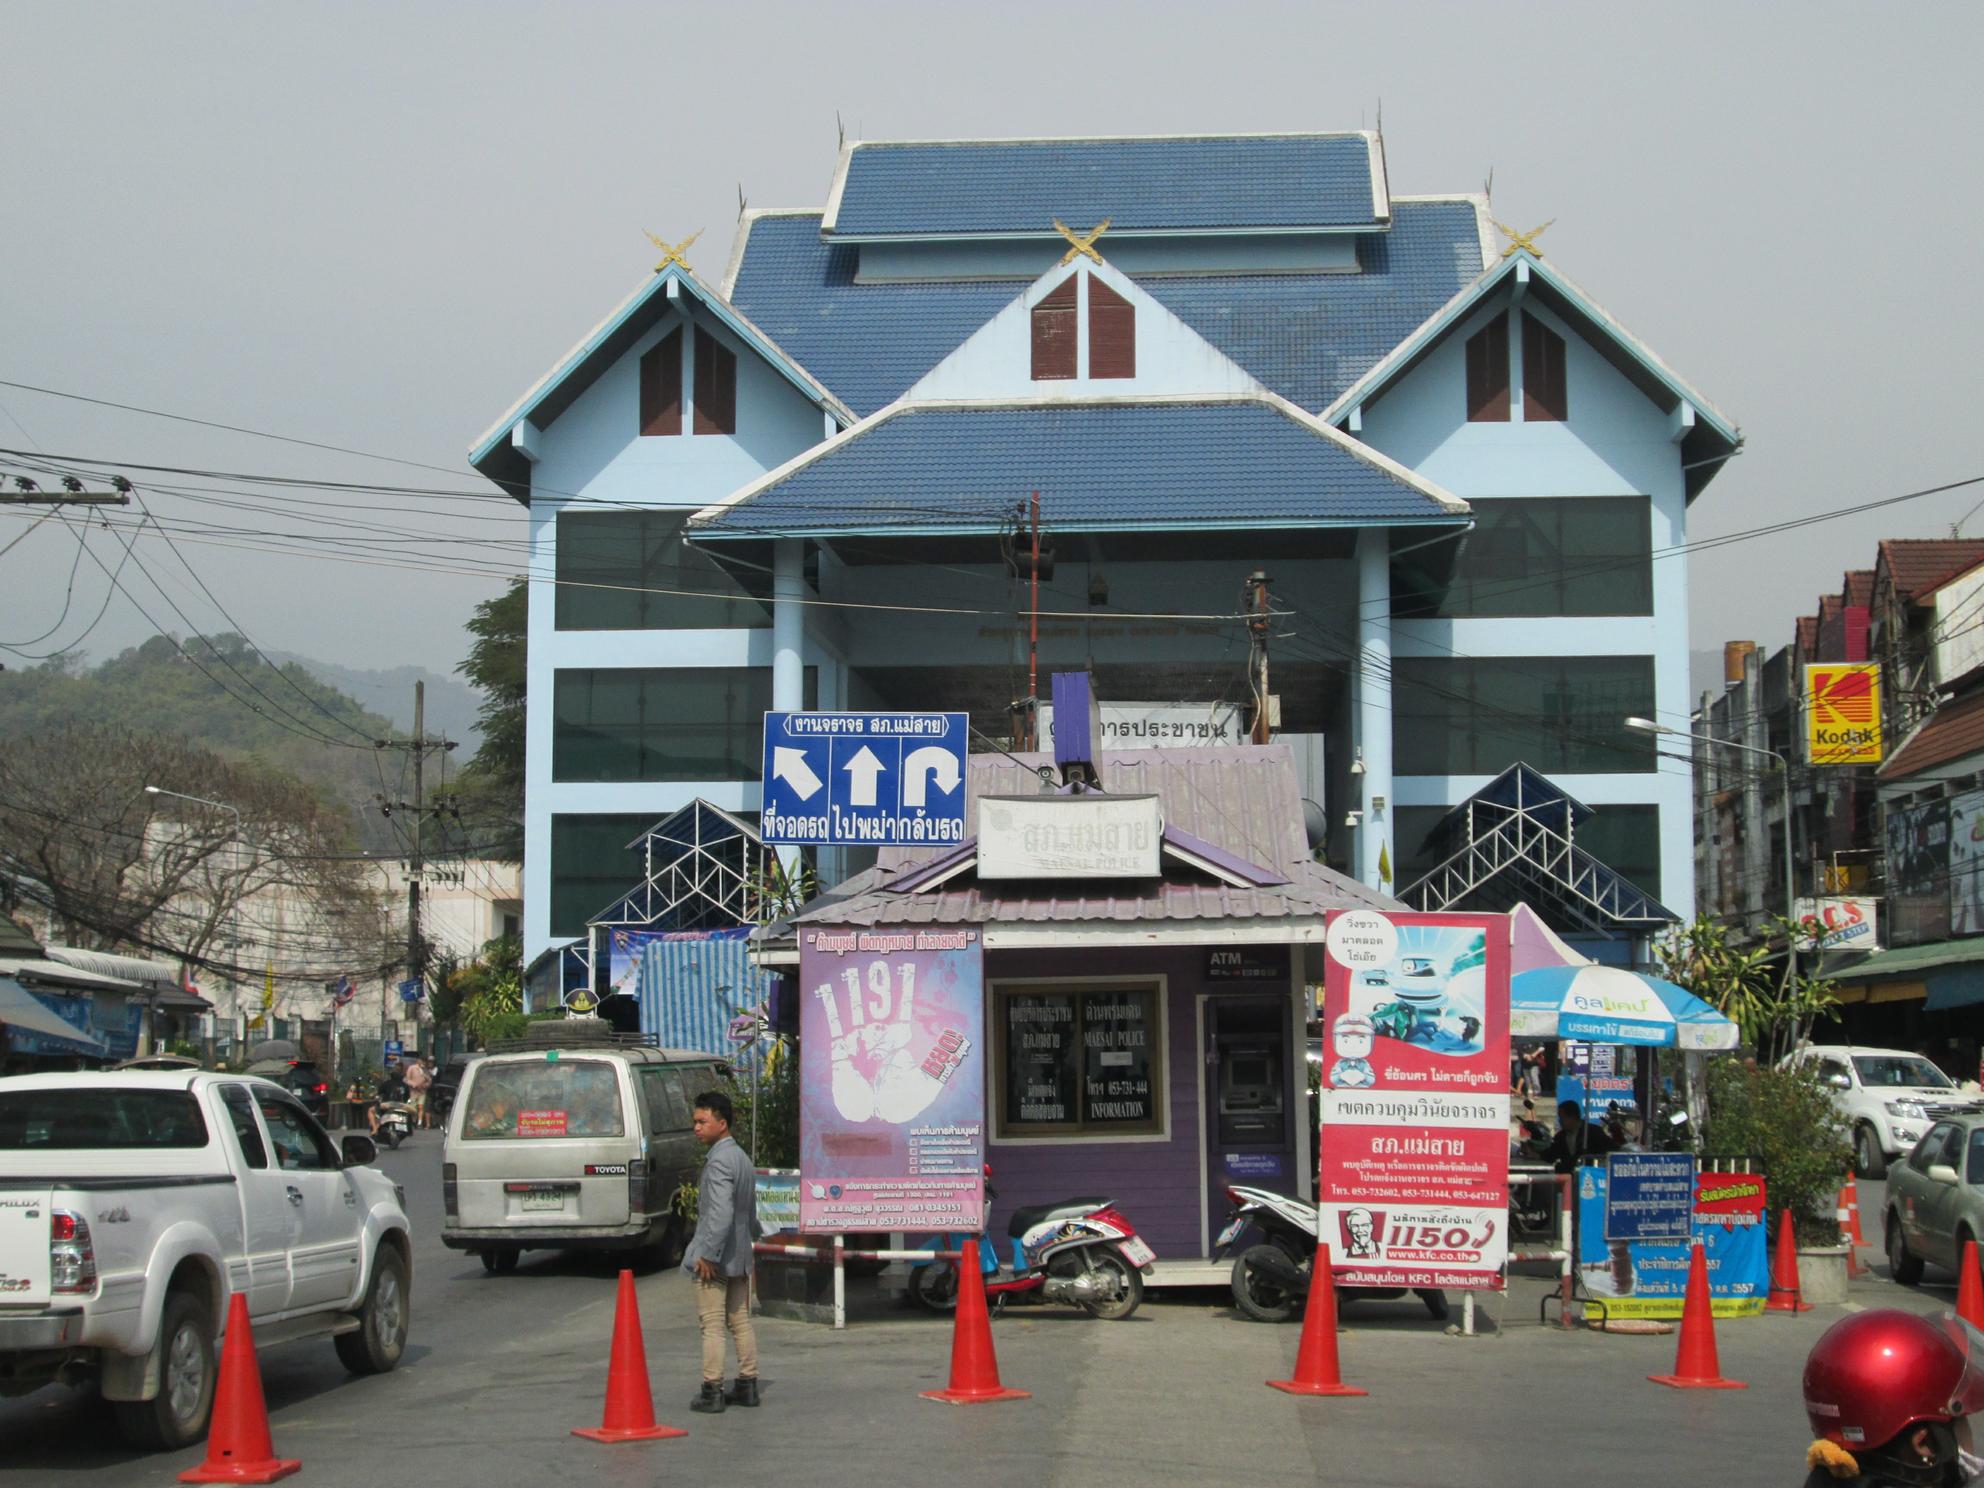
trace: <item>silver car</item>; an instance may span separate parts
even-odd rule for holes
[[[1937,1120],[1903,1160],[1888,1171],[1884,1237],[1893,1279],[1905,1285],[1919,1281],[1925,1261],[1955,1271],[1966,1241],[1984,1238],[1984,1114],[1968,1114]]]

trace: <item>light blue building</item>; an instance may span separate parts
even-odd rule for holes
[[[1560,271],[1528,247],[1502,248],[1479,196],[1393,196],[1379,138],[1347,135],[858,143],[843,151],[823,209],[747,212],[720,286],[668,261],[497,422],[472,453],[475,466],[528,504],[533,535],[524,935],[529,958],[574,937],[639,871],[625,847],[650,823],[697,798],[745,816],[759,808],[760,713],[772,707],[965,709],[986,739],[1007,740],[1027,675],[1027,596],[1010,562],[1016,506],[1037,491],[1057,567],[1040,592],[1039,672],[1088,667],[1104,699],[1144,705],[1249,705],[1243,583],[1265,571],[1275,615],[1269,647],[1270,713],[1331,825],[1324,856],[1367,882],[1402,891],[1464,847],[1473,813],[1451,814],[1520,762],[1573,801],[1576,842],[1534,854],[1528,869],[1565,884],[1626,879],[1677,915],[1693,908],[1690,770],[1621,725],[1635,713],[1683,726],[1688,712],[1686,527],[1690,504],[1742,441],[1736,427]],[[1605,935],[1618,897],[1573,891],[1562,928]],[[1476,866],[1472,904],[1496,899],[1495,870]],[[822,862],[829,877],[857,866],[852,850]]]

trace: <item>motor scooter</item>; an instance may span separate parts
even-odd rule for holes
[[[1021,1296],[1072,1304],[1103,1320],[1125,1320],[1138,1308],[1155,1253],[1135,1232],[1133,1225],[1105,1198],[1080,1198],[1015,1210],[1007,1231],[1012,1243],[1010,1266],[1001,1264],[987,1233],[946,1235],[943,1249],[961,1252],[964,1240],[977,1239],[988,1301],[995,1309]],[[909,1296],[914,1303],[934,1312],[950,1311],[956,1307],[959,1262],[950,1259],[918,1263],[909,1274]]]
[[[381,1102],[378,1108],[378,1124],[377,1137],[390,1149],[396,1149],[410,1134],[413,1128],[414,1112],[411,1105],[399,1102]]]
[[[1249,1186],[1227,1185],[1226,1194],[1235,1207],[1213,1248],[1214,1259],[1220,1259],[1252,1229],[1258,1229],[1266,1238],[1241,1250],[1235,1259],[1230,1282],[1237,1309],[1245,1316],[1259,1322],[1282,1322],[1299,1314],[1307,1298],[1317,1241],[1317,1208],[1299,1198]],[[1337,1287],[1338,1306],[1351,1301],[1396,1299],[1406,1295],[1406,1288]],[[1444,1320],[1450,1311],[1444,1293],[1438,1288],[1414,1289],[1434,1320]]]

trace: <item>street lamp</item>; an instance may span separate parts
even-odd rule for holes
[[[233,828],[230,839],[237,875],[241,873],[242,817],[239,809],[227,803],[170,790],[149,784],[144,786],[145,793],[188,801],[228,812],[233,816]],[[230,1041],[235,1033],[233,1022],[239,1018],[238,962],[241,946],[238,930],[238,907],[239,891],[229,909],[230,935],[237,960],[229,978],[230,996]]]
[[[1654,735],[1676,736],[1765,756],[1778,764],[1783,796],[1783,861],[1787,919],[1796,921],[1791,781],[1788,759],[1778,751],[1733,740],[1674,728],[1643,717],[1632,716],[1623,720],[1627,728]],[[1795,976],[1797,968],[1797,945],[1795,925],[1787,940],[1788,975]]]

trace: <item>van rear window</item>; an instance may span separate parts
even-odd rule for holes
[[[536,1062],[479,1063],[472,1071],[464,1106],[463,1136],[468,1139],[515,1139],[623,1136],[625,1129],[617,1067],[604,1061],[559,1059]]]
[[[146,1149],[198,1149],[208,1145],[208,1130],[196,1098],[188,1091],[99,1088],[0,1092],[0,1151],[25,1151]]]

